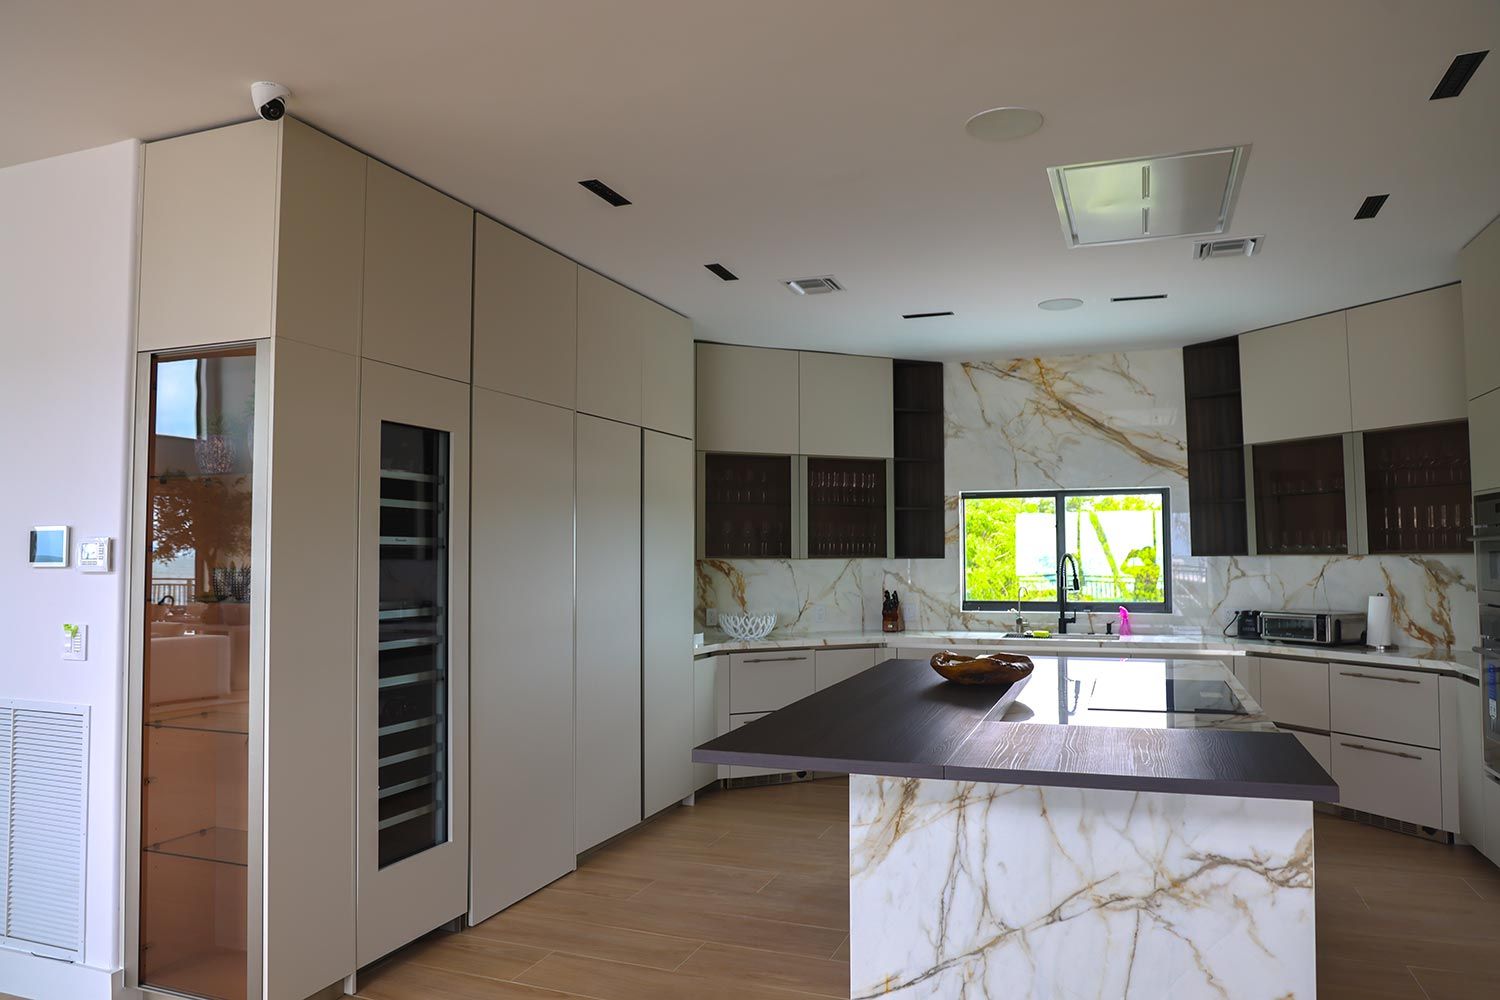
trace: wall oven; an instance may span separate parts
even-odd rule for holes
[[[1481,609],[1500,609],[1500,493],[1494,493],[1475,497],[1474,523],[1476,556],[1477,587]]]
[[[1474,501],[1474,520],[1477,582],[1480,610],[1480,644],[1476,650],[1479,655],[1484,742],[1484,758],[1486,767],[1495,777],[1500,778],[1500,492],[1477,496]]]

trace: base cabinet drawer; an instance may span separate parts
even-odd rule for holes
[[[721,777],[730,778],[742,778],[773,774],[784,773],[780,770],[773,768],[759,768],[741,765],[728,765],[721,768]],[[734,731],[740,727],[765,717],[769,712],[735,715],[730,716],[730,731]]]
[[[774,711],[813,693],[815,689],[814,659],[812,651],[785,652],[770,650],[762,652],[732,654],[730,664],[730,714],[737,714]]]
[[[1295,726],[1326,731],[1330,728],[1330,693],[1328,664],[1324,662],[1262,657],[1260,661],[1259,703],[1274,722]]]
[[[1331,775],[1333,771],[1333,763],[1331,739],[1328,735],[1309,733],[1293,730],[1286,730],[1293,735],[1324,769]]]
[[[1435,750],[1334,732],[1331,736],[1333,765],[1331,773],[1340,788],[1340,806],[1436,829],[1442,829],[1441,754]]]
[[[814,657],[815,677],[815,689],[820,691],[849,678],[875,665],[877,652],[885,652],[872,648],[852,649],[817,650]]]
[[[1340,732],[1431,748],[1440,748],[1440,710],[1439,679],[1437,675],[1334,662],[1330,672],[1331,698],[1331,729]]]
[[[1484,835],[1480,842],[1475,844],[1488,859],[1500,867],[1500,781],[1486,772],[1483,776],[1483,793]]]

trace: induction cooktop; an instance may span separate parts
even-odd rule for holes
[[[1228,683],[1222,680],[1199,679],[1157,678],[1151,683],[1126,685],[1102,683],[1096,684],[1085,710],[1103,712],[1142,712],[1176,714],[1202,714],[1249,715],[1248,711],[1235,695]]]

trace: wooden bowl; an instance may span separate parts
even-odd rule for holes
[[[955,683],[969,685],[989,685],[1010,684],[1029,676],[1035,668],[1032,660],[1025,655],[1000,652],[982,655],[962,654],[952,651],[943,651],[932,656],[930,663],[935,672],[947,680]]]

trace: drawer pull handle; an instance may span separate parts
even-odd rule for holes
[[[1339,671],[1341,676],[1405,684],[1420,684],[1421,681],[1407,678],[1389,677],[1356,672]]]
[[[804,661],[809,658],[804,655],[800,656],[789,656],[775,657],[747,658],[742,662],[749,663],[777,662],[798,661]]]
[[[1361,744],[1350,743],[1341,741],[1341,745],[1347,748],[1377,753],[1409,759],[1422,760],[1423,756],[1399,751],[1393,751]]]

